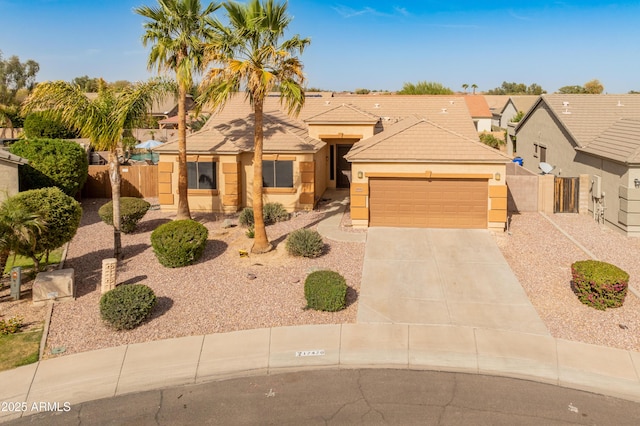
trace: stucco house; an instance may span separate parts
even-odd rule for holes
[[[492,123],[492,114],[488,104],[483,95],[472,94],[464,96],[464,98],[475,126],[477,132],[490,132]]]
[[[19,173],[18,169],[20,165],[28,164],[28,160],[19,156],[10,153],[6,150],[0,148],[0,203],[19,192]]]
[[[552,174],[564,177],[574,177],[584,173],[589,175],[589,209],[595,218],[631,236],[640,236],[640,95],[580,95],[550,94],[541,96],[515,128],[519,156],[523,158],[524,167],[540,173],[539,162],[545,162],[554,167]]]
[[[342,95],[308,97],[298,118],[290,118],[283,110],[277,96],[267,98],[264,109],[264,161],[263,168],[264,202],[280,202],[290,211],[312,209],[328,187],[350,189],[353,226],[393,226],[505,228],[507,190],[504,179],[507,156],[481,143],[463,96],[364,96]],[[191,210],[232,213],[252,204],[253,113],[242,95],[230,100],[223,110],[213,115],[201,130],[188,136],[189,202]],[[177,210],[177,140],[154,149],[159,155],[159,202],[163,210]]]

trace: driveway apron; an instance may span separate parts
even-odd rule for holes
[[[358,323],[392,323],[466,326],[514,331],[544,335],[550,334],[533,307],[488,230],[464,229],[427,229],[373,227],[368,230],[357,318]]]

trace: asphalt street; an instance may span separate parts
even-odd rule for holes
[[[60,411],[32,414],[7,423],[11,425],[293,425],[385,425],[576,425],[640,425],[640,404],[610,397],[529,381],[471,374],[407,370],[377,369],[365,370],[331,369],[246,377],[144,392],[83,403],[65,408],[64,401],[57,401]]]

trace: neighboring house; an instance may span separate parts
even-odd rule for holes
[[[263,178],[265,202],[280,202],[290,211],[312,209],[328,188],[342,188],[351,190],[351,216],[354,226],[396,226],[488,228],[505,229],[507,190],[505,183],[505,165],[510,159],[498,151],[481,144],[463,96],[361,96],[345,95],[332,97],[308,97],[299,116],[295,119],[286,116],[277,97],[267,98],[264,109],[264,151]],[[189,204],[193,211],[232,213],[252,204],[253,114],[243,96],[236,96],[220,112],[211,117],[202,130],[188,136]],[[159,202],[163,210],[177,210],[177,142],[173,141],[153,150],[159,154]]]
[[[18,169],[20,165],[28,164],[28,160],[10,153],[6,150],[0,148],[0,202],[3,202],[7,198],[19,193],[19,174]]]
[[[515,95],[510,97],[500,112],[500,122],[499,127],[507,130],[509,122],[521,111],[526,114],[536,102],[540,96],[534,95]]]
[[[488,105],[492,115],[492,125],[494,129],[500,127],[500,120],[501,112],[509,99],[510,95],[483,95]]]
[[[492,123],[492,114],[486,101],[484,95],[477,95],[469,95],[463,96],[477,132],[490,132]]]
[[[594,217],[631,236],[640,236],[640,95],[576,95],[552,94],[542,95],[516,127],[518,154],[524,160],[524,167],[535,172],[540,172],[539,163],[544,162],[554,167],[553,174],[564,177],[576,177],[584,173],[590,175],[589,208]]]

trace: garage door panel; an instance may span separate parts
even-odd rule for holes
[[[475,180],[453,179],[445,180],[431,179],[370,179],[370,226],[432,227],[439,228],[486,228],[488,211],[488,180]]]

